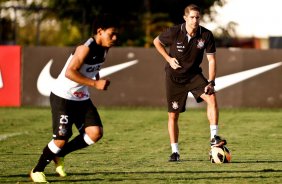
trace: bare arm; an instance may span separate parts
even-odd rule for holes
[[[216,55],[214,54],[208,54],[207,57],[207,59],[209,63],[208,66],[209,64],[209,73],[208,71],[209,77],[209,81],[214,80],[215,80],[216,74]]]
[[[89,51],[89,49],[87,46],[81,45],[82,46],[78,46],[73,57],[68,66],[66,70],[65,76],[69,79],[73,81],[87,86],[94,87],[101,90],[106,90],[108,85],[109,85],[109,81],[107,80],[94,80],[90,78],[83,76],[79,71],[80,67],[82,66],[83,62],[87,55]]]
[[[214,81],[216,76],[216,58],[215,54],[208,54],[207,57],[209,64],[208,63],[209,67],[208,76],[209,74],[208,80],[210,81]],[[213,83],[209,83],[205,88],[205,93],[208,95],[210,95],[214,93],[215,91],[214,92],[214,87]]]
[[[181,68],[181,67],[178,62],[176,58],[174,58],[170,57],[165,48],[160,41],[158,37],[156,37],[153,42],[155,47],[157,50],[164,58],[170,65],[173,69]]]
[[[163,46],[158,38],[159,37],[156,37],[153,42],[155,47],[159,53],[163,56],[166,61],[167,61],[168,63],[171,58],[168,54],[164,46]]]

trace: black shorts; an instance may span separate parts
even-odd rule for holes
[[[72,125],[74,124],[80,133],[84,133],[85,128],[89,126],[98,126],[102,127],[102,123],[98,112],[96,108],[90,99],[82,101],[78,101],[68,100],[57,96],[51,93],[50,98],[50,102],[52,114],[53,134],[53,139],[64,140],[69,139],[72,135]]]
[[[167,74],[166,77],[166,92],[167,98],[168,112],[185,112],[186,108],[186,103],[188,95],[188,92],[191,92],[198,103],[202,102],[203,100],[200,96],[205,92],[204,90],[208,83],[207,79],[201,74],[198,74],[188,80],[184,82],[176,82],[176,79]]]

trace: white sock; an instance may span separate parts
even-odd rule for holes
[[[172,153],[176,152],[179,153],[178,143],[171,143],[171,145]]]
[[[84,140],[89,146],[95,143],[96,142],[92,141],[92,140],[85,132],[84,136]]]
[[[210,125],[210,131],[211,139],[214,138],[215,135],[218,135],[218,125]]]
[[[55,154],[59,153],[61,150],[61,148],[57,147],[55,143],[54,144],[54,139],[52,139],[48,144],[49,149]]]

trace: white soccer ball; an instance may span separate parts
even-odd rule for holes
[[[221,164],[222,163],[230,163],[231,161],[231,153],[229,149],[225,146],[221,146],[223,147],[212,147],[210,151],[210,159],[211,163]]]

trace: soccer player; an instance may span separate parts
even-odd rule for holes
[[[221,139],[218,135],[218,118],[219,114],[218,109],[215,91],[214,91],[216,72],[216,50],[214,38],[212,32],[205,28],[199,25],[200,17],[200,8],[192,3],[184,9],[184,17],[185,23],[173,26],[167,29],[155,38],[153,42],[156,49],[163,57],[167,63],[165,68],[166,76],[166,90],[168,109],[168,129],[172,152],[169,158],[171,162],[179,161],[180,157],[178,144],[179,132],[179,128],[178,124],[179,114],[185,111],[188,92],[191,92],[198,103],[205,101],[207,104],[207,115],[210,126],[210,130],[211,146],[218,146],[226,144],[226,141]],[[205,51],[209,65],[208,74],[208,79],[204,77],[200,65],[202,61],[204,53]],[[169,46],[169,52],[165,49]]]
[[[93,27],[93,35],[83,43],[76,47],[74,51],[67,60],[65,65],[53,86],[50,96],[50,102],[52,114],[53,128],[53,139],[45,146],[37,164],[30,173],[30,176],[33,182],[48,182],[44,173],[45,167],[53,160],[55,164],[56,172],[62,177],[67,175],[64,169],[64,157],[71,152],[87,147],[99,141],[103,135],[103,126],[98,112],[95,106],[90,99],[88,88],[93,87],[99,90],[107,90],[107,89],[111,81],[104,79],[100,79],[99,75],[99,71],[105,60],[109,48],[113,46],[117,39],[118,27],[118,22],[115,18],[108,14],[96,17]],[[72,135],[72,126],[74,123],[80,134],[76,137],[69,141]]]

